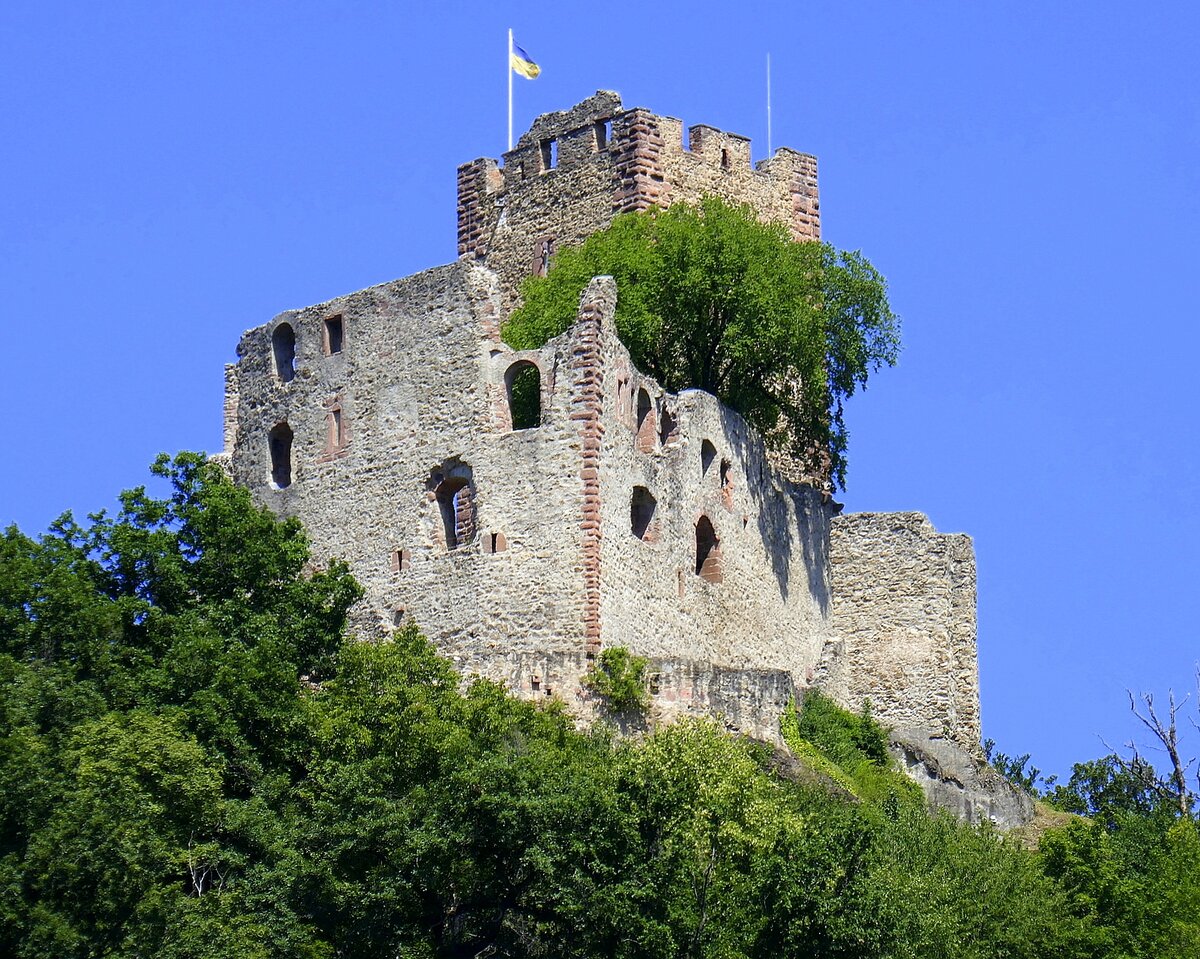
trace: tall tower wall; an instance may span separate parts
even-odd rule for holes
[[[458,170],[458,255],[483,261],[500,276],[506,308],[515,305],[522,280],[545,269],[547,257],[557,246],[577,244],[609,224],[617,214],[678,202],[694,202],[709,194],[752,205],[762,219],[787,223],[795,240],[821,238],[816,157],[784,148],[752,166],[750,139],[705,125],[690,126],[685,147],[682,121],[640,108],[625,109],[616,93],[602,91],[569,110],[541,115],[504,157],[502,166],[494,159],[476,159]]]

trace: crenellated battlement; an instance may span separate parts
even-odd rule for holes
[[[770,157],[753,165],[749,138],[699,123],[688,128],[686,146],[682,121],[640,108],[624,108],[617,93],[603,90],[572,108],[539,116],[502,161],[482,157],[458,169],[458,255],[483,261],[501,276],[506,307],[515,305],[520,284],[526,276],[544,271],[558,245],[579,243],[623,213],[714,195],[752,206],[762,219],[787,223],[795,240],[820,239],[820,223],[816,157],[782,147]]]

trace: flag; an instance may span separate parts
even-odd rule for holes
[[[514,43],[510,53],[511,70],[528,79],[536,79],[540,73],[540,68],[523,49]]]

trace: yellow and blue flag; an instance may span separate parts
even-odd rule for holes
[[[520,75],[528,79],[536,79],[540,73],[540,68],[521,47],[513,43],[510,53],[510,61],[512,69]]]

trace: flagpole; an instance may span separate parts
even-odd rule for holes
[[[768,159],[772,154],[771,117],[771,84],[770,53],[768,52],[766,56],[766,86],[767,108],[767,147]]]
[[[513,70],[512,65],[513,37],[512,28],[508,29],[508,51],[506,59],[506,66],[508,89],[508,152],[513,149],[512,127],[513,123]]]

